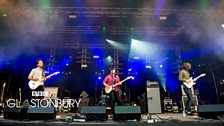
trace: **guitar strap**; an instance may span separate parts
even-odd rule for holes
[[[42,71],[42,76],[45,80],[45,74],[43,68]],[[43,83],[45,82],[44,80]]]
[[[42,72],[42,77],[45,77],[45,74],[43,69]]]
[[[185,70],[189,75],[189,78],[187,79],[190,79],[191,75],[189,71]],[[182,84],[183,85],[185,86],[183,81]]]

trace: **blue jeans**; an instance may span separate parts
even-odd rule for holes
[[[187,101],[185,109],[186,111],[191,112],[191,107],[193,100],[193,98],[191,88],[188,88],[184,86],[184,92],[186,93],[187,97]]]

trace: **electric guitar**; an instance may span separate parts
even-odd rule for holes
[[[202,73],[204,74],[202,74],[197,77],[193,79],[192,76],[190,79],[183,83],[187,88],[192,88],[193,85],[195,85],[197,80],[202,77],[206,76],[206,74]]]
[[[118,83],[114,84],[110,86],[109,87],[105,86],[105,92],[108,93],[110,93],[113,89],[114,91],[114,87],[115,87],[122,84],[124,82],[132,78],[133,79],[135,77],[132,76],[131,76],[127,77],[127,78],[123,80]]]
[[[50,77],[58,74],[61,72],[56,72],[46,77],[42,77],[42,76],[37,79],[39,80],[36,81],[30,80],[28,84],[30,89],[33,90],[35,90],[38,86],[43,85],[44,85],[44,82],[45,78],[50,78]]]
[[[4,92],[6,84],[7,83],[3,83],[3,85],[1,93],[0,105],[2,108],[3,104],[4,100],[3,101],[4,97]]]
[[[19,98],[18,105],[20,108],[21,104],[21,99],[22,101],[21,94],[21,88],[19,88]]]

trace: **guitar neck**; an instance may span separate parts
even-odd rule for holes
[[[130,79],[127,78],[119,82],[120,83],[122,83]],[[114,85],[115,86],[120,85],[118,83]]]
[[[18,106],[21,106],[21,99],[22,101],[21,94],[21,88],[19,88],[19,97]]]
[[[202,77],[201,75],[197,77],[192,80],[195,81]]]
[[[54,73],[52,74],[47,76],[46,78],[54,76],[55,74]]]
[[[128,78],[125,79],[119,82],[121,82],[122,83],[128,80]]]
[[[19,88],[19,99],[21,102],[21,88]]]

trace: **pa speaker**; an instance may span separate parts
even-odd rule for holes
[[[86,120],[89,121],[96,120],[100,120],[104,121],[107,120],[106,107],[104,106],[83,106],[81,109],[81,114],[86,115]]]
[[[19,120],[25,119],[23,118],[26,117],[27,111],[28,108],[20,107],[22,108],[19,108],[15,107],[11,108],[8,107],[4,109],[4,119],[8,119]]]
[[[213,105],[199,105],[198,108],[198,116],[203,118],[207,118],[216,119],[218,115],[219,116],[224,114],[224,104],[215,104]]]
[[[116,105],[115,110],[114,120],[137,120],[139,121],[141,117],[141,111],[140,106],[117,106]]]
[[[51,107],[29,107],[28,109],[28,113],[27,111],[30,120],[52,120],[56,118],[56,114],[55,109],[52,105]]]

